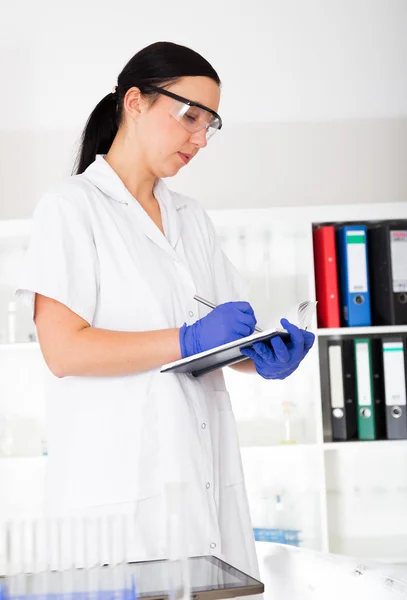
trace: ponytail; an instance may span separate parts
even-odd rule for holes
[[[117,92],[107,95],[99,102],[89,117],[82,134],[80,151],[79,151],[75,166],[75,170],[76,174],[82,174],[87,168],[95,159],[97,154],[106,154],[110,148],[118,130],[117,117]]]

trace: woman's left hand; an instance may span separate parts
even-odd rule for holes
[[[285,319],[281,319],[281,326],[288,331],[291,340],[286,343],[278,336],[271,338],[270,343],[260,342],[254,342],[253,347],[241,349],[241,353],[252,359],[255,365],[257,371],[264,379],[284,379],[295,371],[313,345],[316,336],[311,332],[300,329]]]

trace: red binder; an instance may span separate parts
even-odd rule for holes
[[[335,228],[332,226],[321,226],[313,231],[314,262],[316,287],[318,328],[329,328],[340,327],[340,310],[335,239]]]

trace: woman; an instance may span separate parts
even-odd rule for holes
[[[166,556],[165,490],[168,483],[186,482],[187,509],[184,513],[189,555],[215,553],[249,574],[258,573],[233,413],[221,370],[196,379],[187,375],[159,374],[161,365],[252,333],[256,322],[252,307],[244,300],[244,287],[237,272],[223,254],[211,222],[198,203],[168,190],[161,178],[173,176],[192,159],[222,125],[218,110],[221,80],[207,60],[186,47],[164,42],[151,45],[134,56],[120,73],[116,87],[96,106],[85,127],[76,174],[42,199],[34,213],[32,237],[18,294],[32,305],[41,350],[51,373],[48,389],[49,465],[49,500],[61,512],[92,506],[134,506],[137,531],[134,553],[138,558]],[[272,378],[284,378],[294,370],[313,344],[313,335],[284,322],[292,338],[287,348],[279,338],[270,346],[259,344],[234,368]],[[221,306],[209,312],[194,300],[195,293]]]

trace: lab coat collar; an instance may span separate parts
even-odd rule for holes
[[[97,155],[96,159],[84,172],[84,176],[102,192],[118,202],[125,204],[129,202],[127,189],[122,181],[116,173],[105,160],[103,155]]]
[[[95,161],[84,171],[84,176],[96,186],[101,191],[119,203],[129,204],[129,192],[120,178],[117,174],[107,162],[103,155],[97,155]],[[163,180],[157,179],[154,189],[166,202],[171,201],[175,208],[178,210],[186,205],[185,199],[176,195],[171,195]]]
[[[98,155],[93,163],[84,171],[84,176],[91,182],[101,191],[112,199],[120,203],[128,205],[136,216],[143,230],[145,235],[167,252],[172,252],[176,245],[180,237],[181,229],[181,220],[177,211],[186,205],[186,200],[176,194],[171,193],[161,179],[157,179],[154,189],[154,194],[158,201],[162,210],[166,211],[168,230],[166,233],[169,238],[165,237],[140,205],[129,192],[120,178],[105,160],[103,155]]]

